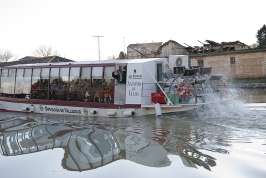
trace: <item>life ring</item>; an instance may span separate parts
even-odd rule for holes
[[[223,89],[227,88],[227,82],[225,80],[221,79],[216,82],[215,90],[218,90],[216,91],[220,90],[220,88],[222,85]]]
[[[191,92],[190,87],[187,83],[181,82],[183,83],[180,83],[177,87],[177,92],[180,97],[181,98],[185,98],[189,95],[190,95]]]

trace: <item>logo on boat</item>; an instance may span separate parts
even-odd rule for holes
[[[132,79],[132,75],[129,75],[128,78],[131,79]]]
[[[43,110],[44,109],[42,105],[39,106],[39,107],[42,112]]]
[[[88,111],[85,107],[83,111],[85,115],[88,115]]]

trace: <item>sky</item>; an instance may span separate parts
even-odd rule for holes
[[[92,36],[104,36],[99,38],[100,52],[100,60],[104,60],[111,56],[118,56],[120,51],[126,51],[128,45],[137,43],[166,42],[172,39],[182,45],[199,46],[203,45],[198,41],[212,40],[218,42],[240,41],[248,45],[255,43],[257,31],[266,23],[266,19],[265,0],[132,0],[42,0],[0,0],[0,51],[10,50],[15,56],[12,60],[21,58],[25,56],[33,56],[33,52],[42,45],[46,45],[57,51],[61,56],[72,60],[79,61],[99,60],[98,42],[98,38]]]

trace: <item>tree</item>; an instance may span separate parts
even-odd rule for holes
[[[127,54],[122,51],[119,53],[119,55],[117,59],[126,59],[127,58]]]
[[[33,52],[34,55],[38,57],[42,57],[53,56],[60,56],[60,55],[57,51],[53,51],[51,47],[45,45],[41,45],[40,47]]]
[[[254,43],[251,45],[248,46],[253,49],[253,48],[257,48],[258,47],[258,43]]]
[[[118,59],[114,56],[115,55],[111,56],[110,56],[106,59],[111,60]]]
[[[2,62],[6,62],[11,58],[15,56],[10,52],[12,51],[6,50],[2,52],[0,50],[0,61]]]
[[[266,26],[265,23],[262,27],[262,28],[259,29],[256,36],[258,45],[261,46],[266,46]]]

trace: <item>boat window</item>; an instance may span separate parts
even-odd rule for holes
[[[104,73],[103,90],[104,92],[103,99],[102,101],[106,103],[112,103],[114,98],[114,78],[112,77],[112,73],[115,69],[115,67],[113,66],[111,67],[105,67],[104,69]]]
[[[24,69],[17,69],[16,77],[21,77],[19,76],[23,77],[24,73]]]
[[[91,93],[91,97],[92,95],[91,100],[94,102],[103,102],[103,97],[104,93],[103,88],[103,77],[102,79],[103,73],[103,67],[93,67],[92,70],[92,80]]]
[[[80,93],[79,91],[80,85],[79,81],[80,83],[79,75],[80,77],[80,67],[71,67],[70,70],[70,77],[69,82],[70,80],[69,93],[69,100],[72,101],[80,101]]]
[[[91,96],[90,91],[91,93],[90,87],[91,89],[90,85],[91,81],[90,77],[91,79],[91,67],[82,67],[81,71],[80,84],[80,92],[78,96],[78,100],[81,101],[86,101],[84,102],[91,101]]]
[[[15,77],[16,70],[14,69],[10,69],[9,72],[9,77]]]
[[[34,96],[33,98],[42,99],[48,99],[48,92],[49,76],[49,68],[42,68],[41,71],[40,77],[37,78],[41,78],[39,80],[39,85],[37,89],[35,89]],[[39,72],[37,69],[36,74],[33,74],[33,76],[38,75],[37,71],[38,72]],[[34,69],[33,71],[35,71]]]
[[[14,69],[10,69],[8,75],[8,89],[7,91],[8,97],[14,97],[14,93],[15,81],[15,76],[16,70]]]
[[[25,69],[24,73],[23,82],[23,93],[27,96],[24,96],[28,98],[30,97],[31,85],[31,79],[32,69]]]
[[[92,70],[92,76],[95,77],[101,78],[102,75],[103,77],[103,67],[93,67]]]
[[[54,94],[57,96],[53,99],[61,100],[65,100],[65,101],[67,100],[68,92],[68,80],[69,68],[61,68],[60,70],[60,74],[58,82],[58,90],[56,90]]]
[[[49,95],[51,100],[57,99],[57,98],[56,94],[55,96],[56,90],[58,90],[58,85],[59,81],[58,77],[59,73],[59,68],[51,68],[50,75],[50,95]]]
[[[16,78],[16,82],[15,93],[15,97],[18,98],[25,98],[25,95],[23,93],[24,83],[23,79],[24,69],[17,69]]]
[[[8,75],[8,70],[6,69],[4,70],[2,70],[2,74],[1,77],[7,77]]]
[[[40,96],[39,92],[40,86],[40,71],[42,70],[38,69],[33,69],[32,76],[31,91],[31,98],[36,99],[40,99],[39,96]]]
[[[47,68],[42,68],[41,73],[41,78],[40,76],[41,80],[40,89],[42,90],[46,90],[47,91],[48,90],[49,76],[49,70],[51,69]]]
[[[1,81],[1,96],[5,96],[8,97],[8,92],[9,88],[7,87],[9,87],[8,78],[8,70],[6,69],[4,70],[2,70]]]

